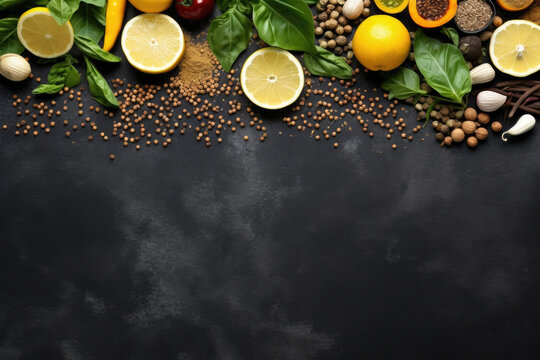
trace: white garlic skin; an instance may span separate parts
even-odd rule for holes
[[[21,56],[17,54],[8,53],[0,56],[0,74],[8,79],[12,81],[22,81],[28,78],[31,72],[31,67],[27,60]]]
[[[503,106],[507,100],[506,96],[496,92],[488,90],[485,90],[478,93],[476,100],[477,106],[481,111],[486,112],[492,112],[497,110]]]
[[[536,122],[534,116],[533,116],[529,114],[524,114],[526,115],[521,116],[519,120],[517,122],[512,128],[505,132],[501,135],[503,141],[507,142],[506,134],[513,135],[513,136],[520,135],[534,128]]]
[[[343,6],[342,11],[342,13],[347,19],[352,20],[356,19],[362,14],[364,7],[363,0],[347,0]]]
[[[472,84],[473,85],[486,83],[492,81],[495,77],[495,71],[492,66],[488,63],[484,63],[471,69],[470,73]]]

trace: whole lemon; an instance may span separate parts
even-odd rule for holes
[[[173,0],[129,0],[130,3],[137,9],[142,12],[147,13],[158,13],[167,10],[172,4]]]
[[[388,15],[374,15],[369,17],[360,24],[355,33],[352,43],[353,52],[358,61],[365,67],[374,71],[380,70],[384,71],[388,71],[396,68],[402,64],[409,54],[411,42],[409,32],[400,20]]]

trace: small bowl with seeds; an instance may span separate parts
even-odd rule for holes
[[[488,28],[492,21],[496,12],[494,3],[490,0],[464,0],[458,2],[456,14],[454,20],[457,28],[462,32],[466,34],[476,34]]]

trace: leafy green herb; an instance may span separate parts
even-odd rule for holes
[[[104,7],[106,3],[106,0],[80,0],[83,2],[89,4],[94,5],[98,7]]]
[[[120,62],[121,58],[108,52],[107,52],[100,48],[98,44],[91,39],[87,37],[80,35],[75,35],[75,43],[76,45],[82,53],[94,59],[102,61],[111,62]]]
[[[85,62],[87,67],[87,78],[90,92],[95,100],[107,107],[118,108],[120,103],[118,101],[106,80],[92,63],[88,56],[84,55]]]
[[[458,46],[459,44],[459,35],[457,31],[453,28],[443,28],[441,31],[442,33],[450,39],[455,46]]]
[[[462,98],[471,91],[472,85],[468,68],[462,54],[456,46],[449,44],[444,44],[425,35],[422,30],[418,30],[415,35],[414,44],[415,61],[420,71],[429,85],[441,95],[450,101],[459,104],[463,104]]]
[[[81,0],[50,0],[47,6],[51,14],[58,24],[63,24],[69,20],[78,8]]]
[[[258,0],[253,3],[253,20],[258,32],[260,38],[267,44],[289,50],[296,50],[314,54],[318,53],[313,42],[315,41],[312,15],[311,11],[304,0]]]
[[[304,61],[307,68],[312,75],[321,76],[327,76],[327,74],[331,74],[334,76],[344,79],[351,79],[353,74],[352,70],[343,57],[340,57],[325,49],[318,46],[316,47],[317,53],[315,54],[310,54],[308,53],[304,54]]]
[[[100,7],[82,2],[77,10],[73,15],[70,20],[72,26],[76,35],[87,37],[96,43],[99,43],[104,34],[105,18],[106,9],[104,6]]]
[[[217,0],[217,5],[221,12],[223,12],[223,13],[232,8],[235,8],[242,13],[247,16],[250,16],[252,13],[252,8],[250,2],[250,0]]]
[[[399,68],[389,73],[382,72],[382,75],[385,79],[380,87],[389,93],[388,99],[396,98],[402,100],[415,96],[427,94],[426,92],[420,88],[420,82],[418,74],[413,70],[403,67],[399,67]]]
[[[50,1],[48,0],[0,0],[0,11],[5,10],[11,10],[15,8],[18,10],[25,10],[29,8],[39,6],[43,6],[45,5]]]
[[[209,28],[208,37],[208,42],[210,47],[220,62],[227,73],[231,68],[238,55],[247,48],[249,42],[252,35],[252,26],[248,17],[247,17],[234,6],[220,16],[213,20]]]
[[[0,20],[0,55],[8,53],[12,53],[21,54],[24,50],[24,46],[20,42],[17,35],[17,28],[18,18],[5,18]]]
[[[44,93],[53,94],[58,92],[66,86],[71,87],[79,85],[81,80],[80,75],[76,68],[72,64],[75,60],[71,55],[67,55],[64,61],[59,62],[53,65],[48,75],[48,84],[42,84],[32,91],[35,94],[40,94]]]

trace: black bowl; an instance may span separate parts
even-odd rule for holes
[[[466,34],[475,34],[480,32],[488,28],[492,22],[496,14],[496,8],[494,4],[491,0],[482,0],[490,6],[492,10],[492,14],[489,20],[486,24],[486,25],[481,28],[477,30],[472,31],[468,31],[461,28],[457,22],[455,16],[453,20],[456,26],[460,31]],[[462,1],[458,1],[458,5],[459,7],[459,3]]]

